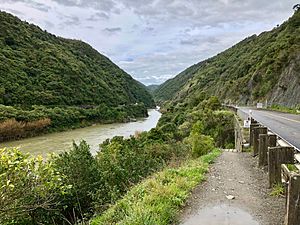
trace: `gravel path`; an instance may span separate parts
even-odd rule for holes
[[[209,172],[207,181],[197,187],[193,192],[187,203],[186,207],[183,210],[180,220],[182,225],[278,225],[283,224],[285,209],[285,199],[282,197],[272,197],[269,195],[270,191],[267,187],[267,174],[261,169],[257,168],[257,159],[253,158],[249,153],[242,153],[224,152],[213,165]]]

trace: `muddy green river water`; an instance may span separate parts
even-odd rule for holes
[[[158,111],[154,110],[148,110],[149,116],[148,118],[141,119],[135,122],[125,123],[103,124],[99,124],[88,127],[67,131],[63,132],[53,133],[26,139],[16,141],[0,143],[0,148],[7,147],[18,147],[21,151],[30,153],[34,155],[40,155],[45,156],[49,153],[57,153],[68,150],[71,148],[73,140],[79,144],[80,140],[84,140],[91,146],[91,151],[94,155],[99,149],[99,144],[108,138],[112,138],[114,136],[121,136],[128,137],[133,134],[137,131],[147,131],[155,127],[161,115]]]

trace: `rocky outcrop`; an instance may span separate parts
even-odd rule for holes
[[[299,52],[295,58],[294,58],[284,70],[281,75],[279,80],[273,91],[268,99],[270,104],[277,104],[284,105],[290,107],[300,104],[300,54]]]

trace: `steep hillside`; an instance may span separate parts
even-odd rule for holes
[[[194,65],[182,72],[180,74],[173,78],[168,80],[158,87],[154,92],[154,97],[159,101],[165,101],[174,97],[177,92],[188,82],[190,78],[192,78],[194,74],[198,71],[199,66],[203,65],[202,61],[201,63]]]
[[[160,85],[153,85],[155,84],[146,86],[147,89],[149,93],[154,93],[154,91],[156,91],[159,86]]]
[[[298,10],[289,20],[271,31],[262,33],[258,36],[254,35],[242,41],[231,48],[211,58],[191,67],[184,71],[174,78],[162,84],[155,93],[156,100],[167,100],[171,99],[182,102],[186,101],[192,98],[196,98],[204,93],[210,95],[217,95],[222,101],[241,104],[252,104],[258,101],[267,101],[271,104],[279,104],[287,106],[294,106],[300,103],[300,11]]]
[[[154,102],[144,86],[135,80],[106,57],[102,55],[86,43],[80,41],[61,38],[43,31],[37,26],[23,22],[16,17],[4,12],[0,12],[0,104],[9,105],[50,105],[89,106],[98,105],[103,103],[108,106],[115,106],[139,102],[143,102],[148,107],[154,106]]]

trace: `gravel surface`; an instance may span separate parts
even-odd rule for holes
[[[257,159],[252,157],[249,153],[237,153],[225,151],[216,161],[211,168],[207,180],[196,188],[188,200],[186,206],[183,210],[180,219],[182,225],[272,225],[278,225],[283,224],[285,209],[285,197],[274,197],[270,196],[267,181],[267,174],[261,169],[257,167]]]

